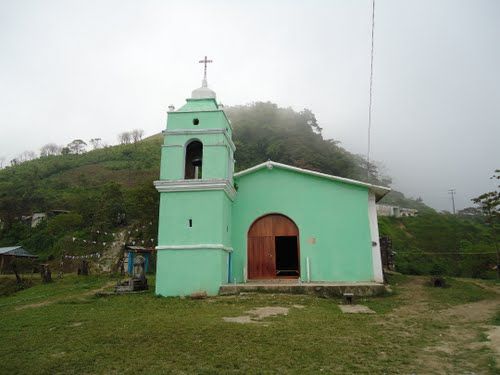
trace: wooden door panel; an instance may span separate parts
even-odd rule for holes
[[[272,226],[272,216],[274,215],[270,215],[263,217],[253,223],[248,233],[248,236],[255,237],[267,236],[271,236],[273,231]]]
[[[261,236],[259,237],[248,237],[248,279],[265,279],[274,278],[276,275],[274,236]]]
[[[282,215],[272,215],[272,236],[298,236],[298,229],[292,221],[286,217]]]

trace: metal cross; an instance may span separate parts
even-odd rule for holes
[[[204,81],[206,81],[207,77],[207,63],[211,63],[213,62],[212,60],[208,60],[206,55],[204,58],[204,59],[199,61],[199,63],[204,63]]]

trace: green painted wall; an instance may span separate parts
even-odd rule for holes
[[[220,285],[227,281],[228,259],[228,253],[222,250],[206,249],[202,249],[190,250],[182,249],[180,250],[159,250],[157,258],[156,287],[156,293],[165,296],[183,296],[188,295],[196,291],[205,291],[210,295],[217,295],[219,290]]]
[[[160,200],[160,214],[159,218],[160,226],[158,241],[158,245],[184,245],[207,244],[220,244],[229,245],[228,236],[230,228],[228,228],[231,218],[230,201],[224,191],[218,190],[214,191],[198,191],[176,192],[161,193]],[[189,219],[192,219],[192,227],[189,227]]]
[[[231,201],[223,190],[213,191],[188,191],[161,193],[160,204],[157,272],[156,273],[156,293],[166,296],[173,296],[186,295],[196,291],[203,290],[212,295],[217,294],[220,285],[228,281],[228,252],[224,250],[212,249],[202,245],[222,246],[230,248],[231,212]],[[168,246],[187,247],[183,250],[161,249],[162,246]],[[188,249],[193,245],[201,245],[196,249]],[[190,219],[192,227],[189,226]]]
[[[259,217],[271,213],[281,213],[292,219],[297,225],[299,229],[301,279],[306,282],[306,257],[310,258],[311,281],[325,281],[346,282],[369,281],[373,280],[371,240],[368,213],[368,189],[273,167],[270,171],[266,168],[234,179],[238,187],[237,196],[233,204],[233,220],[232,242],[234,250],[232,258],[232,280],[243,281],[243,269],[246,265],[247,232],[251,224]]]

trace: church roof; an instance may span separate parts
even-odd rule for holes
[[[234,174],[235,178],[241,177],[259,170],[265,168],[271,169],[275,167],[278,168],[300,173],[336,181],[341,182],[352,185],[358,186],[365,187],[375,194],[377,201],[391,191],[390,188],[350,179],[305,169],[300,168],[284,164],[271,161],[268,161],[247,169]]]

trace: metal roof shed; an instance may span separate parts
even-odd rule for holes
[[[33,259],[38,258],[37,256],[32,254],[25,249],[21,246],[12,246],[8,247],[0,247],[0,273],[4,268],[5,261],[10,262],[16,258],[26,258]]]
[[[0,247],[0,256],[9,256],[22,257],[37,258],[37,256],[30,253],[25,249],[21,246],[12,246],[8,247]]]

